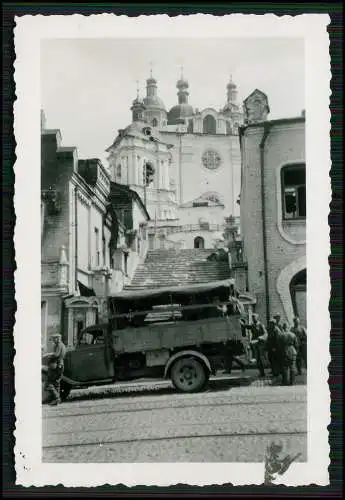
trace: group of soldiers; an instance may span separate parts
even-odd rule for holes
[[[260,376],[265,377],[265,359],[269,359],[268,360],[273,378],[281,376],[283,385],[294,385],[296,372],[302,375],[302,365],[307,369],[307,335],[306,330],[301,324],[298,316],[293,317],[293,325],[290,329],[287,323],[281,323],[281,317],[278,313],[269,321],[267,328],[261,323],[257,314],[253,314],[251,325],[242,322],[242,328],[250,330],[250,345],[259,370]]]

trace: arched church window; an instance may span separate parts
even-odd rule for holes
[[[121,181],[122,171],[121,164],[118,164],[115,168],[115,182],[117,182]]]
[[[204,238],[203,238],[199,236],[194,239],[194,248],[197,249],[204,249],[205,247],[205,243]]]
[[[216,134],[216,122],[215,118],[211,115],[208,115],[204,118],[203,123],[203,133],[206,134]]]
[[[226,133],[227,135],[231,135],[232,131],[232,128],[230,122],[227,121],[226,124]]]
[[[155,170],[153,164],[150,162],[145,162],[143,172],[143,184],[147,186],[153,182],[154,180]]]
[[[155,118],[153,118],[152,122],[152,126],[155,127],[159,126],[158,125],[158,120]]]

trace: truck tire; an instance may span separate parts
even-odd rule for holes
[[[174,386],[178,391],[188,393],[199,392],[204,388],[209,378],[209,370],[202,361],[194,357],[184,357],[176,360],[171,368],[170,376]]]
[[[60,397],[62,401],[65,401],[68,397],[70,393],[72,388],[71,385],[66,382],[62,380],[60,386]]]

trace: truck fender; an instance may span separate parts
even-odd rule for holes
[[[185,357],[193,357],[197,358],[203,362],[211,374],[212,370],[210,362],[208,358],[203,354],[197,351],[189,350],[184,350],[177,353],[170,357],[165,367],[164,374],[164,378],[168,377],[170,373],[170,369],[173,363],[178,359]]]
[[[78,384],[79,383],[69,378],[64,375],[62,375],[61,380],[72,386],[77,386]],[[41,371],[42,374],[47,373],[48,369],[48,367],[42,364]]]

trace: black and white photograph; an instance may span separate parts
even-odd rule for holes
[[[194,478],[214,470],[213,483],[280,484],[290,475],[290,484],[327,483],[329,398],[327,383],[329,323],[328,243],[329,159],[327,15],[311,25],[274,18],[266,20],[276,29],[266,30],[263,16],[257,16],[257,36],[240,29],[244,19],[224,19],[219,31],[213,19],[166,19],[166,32],[156,16],[136,19],[96,16],[71,20],[71,16],[49,16],[36,21],[43,32],[33,35],[33,25],[18,22],[16,75],[18,79],[18,110],[27,124],[17,124],[17,177],[24,168],[29,189],[19,207],[19,230],[31,208],[36,230],[23,235],[17,260],[27,252],[26,264],[35,284],[23,294],[30,316],[17,319],[16,344],[21,343],[25,322],[36,338],[29,349],[34,350],[35,395],[30,404],[35,408],[36,420],[30,438],[18,426],[17,433],[28,446],[37,437],[32,459],[43,474],[31,472],[30,484],[98,485],[106,483],[105,470],[125,465],[152,471],[139,484],[175,484],[168,472],[159,476],[159,465],[185,470],[179,482],[188,482],[187,470],[195,467]],[[20,412],[29,374],[24,367],[25,347],[16,347],[19,366],[16,410]],[[319,38],[321,83],[314,84],[309,70],[315,71],[315,41]],[[81,473],[83,465],[105,467],[101,481]],[[24,41],[30,31],[35,52],[32,75]],[[17,443],[17,462],[29,476]],[[32,85],[31,94],[24,88],[26,74]],[[67,476],[69,467],[79,467],[77,474]],[[233,472],[224,473],[224,464],[234,465]],[[128,468],[123,478],[135,482]],[[27,118],[34,112],[30,133]],[[139,28],[134,36],[129,25]]]

